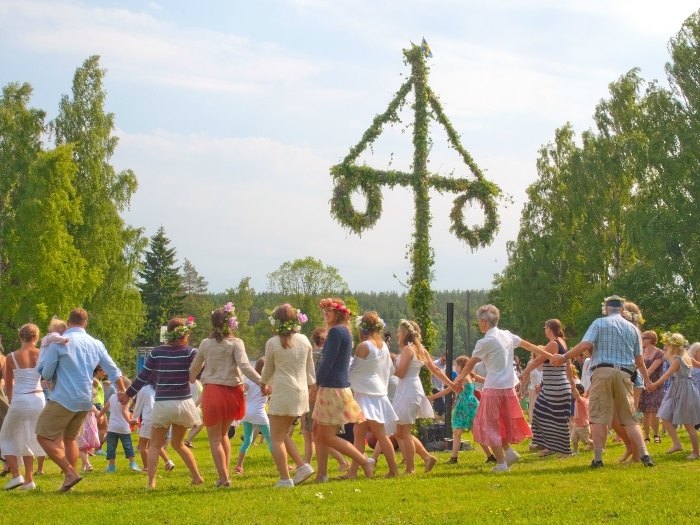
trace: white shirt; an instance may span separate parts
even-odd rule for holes
[[[530,373],[530,382],[528,386],[529,390],[535,390],[537,386],[541,384],[543,375],[541,370],[538,368],[534,368]]]
[[[484,388],[503,389],[513,388],[519,383],[514,370],[514,349],[520,345],[521,337],[495,327],[488,330],[483,338],[476,343],[472,357],[478,357],[484,362],[487,372]]]
[[[440,379],[433,375],[431,375],[431,383],[433,387],[439,391],[443,390],[445,387],[444,383]],[[445,372],[446,368],[446,363],[442,361],[441,357],[433,361],[433,362],[439,369]]]
[[[589,389],[591,385],[591,377],[592,373],[590,370],[591,358],[587,357],[584,361],[582,368],[581,379],[581,383],[584,387],[585,391]]]
[[[110,432],[120,434],[131,434],[131,429],[129,423],[125,418],[122,412],[124,405],[121,404],[116,394],[113,394],[109,399],[110,408],[108,426],[107,431]]]

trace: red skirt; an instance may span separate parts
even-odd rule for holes
[[[499,447],[506,443],[510,444],[517,443],[532,435],[531,430],[524,417],[520,404],[513,388],[505,389],[497,389],[487,388],[482,390],[481,397],[473,425],[473,433],[475,441],[482,445]]]
[[[205,384],[202,396],[202,413],[205,426],[209,427],[221,422],[227,422],[235,420],[241,420],[245,414],[246,409],[243,385],[232,386],[213,384]]]

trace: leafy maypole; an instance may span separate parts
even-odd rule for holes
[[[461,144],[460,139],[446,115],[437,97],[428,85],[428,68],[425,61],[426,55],[431,56],[425,41],[423,46],[414,45],[404,51],[405,63],[411,65],[411,75],[396,93],[385,112],[377,116],[358,144],[352,148],[342,163],[330,168],[335,184],[331,205],[331,212],[335,219],[358,235],[375,224],[380,217],[382,209],[382,185],[413,187],[415,207],[413,242],[409,250],[412,267],[408,300],[413,316],[421,327],[425,346],[430,350],[434,348],[436,331],[431,320],[434,297],[430,287],[434,254],[429,242],[431,218],[429,189],[434,189],[441,193],[448,192],[457,193],[450,215],[452,222],[450,230],[456,237],[466,242],[473,249],[490,245],[499,227],[497,201],[502,192],[497,185],[485,179],[484,174]],[[378,170],[365,165],[360,166],[355,163],[360,154],[379,137],[385,125],[400,122],[399,113],[412,89],[415,96],[413,136],[414,153],[411,173],[392,170]],[[445,177],[428,172],[429,126],[431,119],[442,125],[447,134],[449,145],[458,152],[474,177],[470,179]],[[486,217],[482,226],[467,226],[464,222],[464,207],[468,204],[480,205]],[[355,211],[350,196],[356,191],[366,196],[367,204],[365,212]]]

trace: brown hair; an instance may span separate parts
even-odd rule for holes
[[[261,374],[265,363],[265,357],[263,356],[258,359],[255,364],[255,369],[258,374]]]
[[[653,345],[656,345],[658,342],[658,336],[655,331],[651,330],[650,331],[646,331],[641,334],[642,338],[642,339],[647,338],[651,340]]]
[[[380,337],[383,337],[383,332],[384,326],[379,317],[378,313],[375,311],[368,311],[362,316],[361,321],[360,327],[361,331],[365,332],[369,334],[374,333],[379,334]]]
[[[28,323],[19,328],[19,337],[21,341],[27,343],[38,340],[40,336],[40,332],[38,327],[34,324]]]
[[[464,355],[461,355],[456,358],[455,363],[455,364],[461,368],[465,367],[468,361],[468,357]]]
[[[225,336],[233,336],[231,328],[227,325],[228,313],[222,308],[213,311],[210,317],[212,328],[210,335],[211,338],[215,338],[217,342],[221,342]]]
[[[68,324],[76,326],[85,326],[88,321],[88,313],[82,308],[74,308],[70,313],[67,320]]]
[[[273,312],[272,317],[283,323],[296,318],[296,310],[288,304],[285,304],[277,307]],[[291,329],[283,333],[278,333],[283,348],[291,348],[291,336],[295,333],[293,329]]]
[[[565,338],[561,322],[557,319],[550,319],[545,322],[545,326],[549,328],[556,337],[561,338]]]
[[[311,338],[316,347],[321,347],[324,345],[327,335],[327,329],[324,327],[318,327],[311,333]]]
[[[173,318],[168,321],[167,326],[167,332],[171,332],[176,328],[180,326],[184,326],[186,325],[186,321],[182,318],[177,317],[179,318]]]

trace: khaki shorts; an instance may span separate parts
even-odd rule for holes
[[[161,400],[155,401],[152,415],[151,424],[152,428],[167,428],[173,425],[189,428],[202,424],[202,420],[199,411],[191,398],[179,400]]]
[[[613,368],[598,368],[592,372],[589,400],[589,423],[608,425],[612,424],[613,416],[616,416],[622,425],[637,425],[634,415],[633,385],[630,374]]]
[[[73,412],[67,409],[59,403],[52,401],[48,401],[39,416],[36,427],[36,435],[54,440],[60,437],[70,440],[74,440],[79,433],[83,422],[88,412],[84,411]]]

